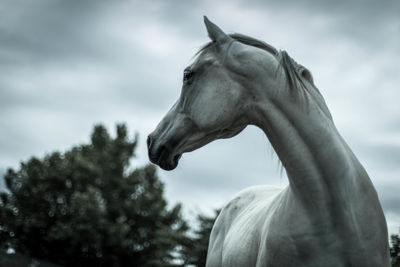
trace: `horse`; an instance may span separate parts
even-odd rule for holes
[[[206,263],[206,267],[267,266],[317,266],[330,267],[347,266],[378,267],[390,265],[387,225],[376,191],[366,171],[338,131],[323,97],[315,85],[310,71],[291,58],[286,51],[279,51],[267,43],[242,34],[227,34],[204,16],[205,25],[211,41],[199,51],[191,64],[184,71],[181,93],[179,98],[147,139],[149,160],[165,170],[173,170],[177,166],[182,154],[199,148],[217,139],[229,138],[238,134],[248,125],[255,125],[263,130],[287,173],[289,184],[286,188],[267,186],[253,186],[238,193],[222,210],[216,220],[211,232]]]

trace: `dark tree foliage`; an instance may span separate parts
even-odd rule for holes
[[[0,208],[0,246],[4,249],[11,247],[18,252],[37,258],[68,266],[173,266],[180,254],[177,250],[187,243],[186,232],[188,228],[186,223],[182,218],[180,204],[168,210],[166,201],[163,196],[164,185],[157,177],[155,168],[150,165],[131,171],[128,167],[137,143],[137,138],[130,140],[125,125],[117,125],[116,137],[112,138],[103,126],[99,125],[94,128],[90,144],[77,146],[64,153],[55,152],[46,156],[42,159],[34,158],[22,163],[18,170],[8,169],[5,179],[9,193],[1,193]]]
[[[391,242],[390,253],[392,265],[394,267],[400,267],[400,236],[398,235],[391,235]]]
[[[203,215],[197,215],[198,230],[195,231],[191,242],[186,246],[184,250],[184,254],[186,258],[185,260],[187,264],[189,264],[200,267],[204,267],[206,263],[207,253],[209,241],[210,236],[212,228],[217,217],[220,212],[220,210],[215,211],[215,216],[210,217]]]

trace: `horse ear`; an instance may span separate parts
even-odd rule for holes
[[[221,30],[218,26],[213,23],[205,16],[204,17],[204,22],[209,36],[212,41],[218,43],[222,44],[229,40],[230,40],[231,37],[230,37]]]

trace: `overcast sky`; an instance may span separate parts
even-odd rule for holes
[[[400,1],[321,1],[317,0],[295,1],[143,1],[1,0],[0,8],[0,174],[10,167],[17,168],[19,162],[57,150],[62,151],[87,141],[94,124],[103,122],[112,133],[117,122],[126,122],[132,135],[139,133],[140,141],[134,166],[140,166],[148,163],[145,140],[180,94],[182,72],[198,49],[208,40],[201,16],[206,15],[228,33],[239,32],[264,40],[279,49],[285,49],[298,62],[311,70],[316,84],[324,96],[338,128],[367,170],[377,190],[386,215],[390,232],[397,232],[400,222]],[[166,185],[166,195],[170,203],[183,202],[187,216],[202,212],[210,214],[213,209],[219,208],[241,189],[258,184],[287,185],[286,174],[280,174],[278,161],[263,133],[255,127],[249,127],[234,139],[217,141],[199,150],[183,156],[177,169],[171,172],[159,171],[159,175]]]

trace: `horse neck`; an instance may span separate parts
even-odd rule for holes
[[[297,96],[288,96],[259,104],[256,109],[258,126],[263,129],[286,170],[289,180],[290,188],[296,198],[313,206],[317,203],[323,209],[333,201],[346,201],[347,191],[357,184],[356,177],[367,175],[363,168],[338,132],[329,114],[325,114],[306,92]],[[308,98],[306,102],[304,97]]]

